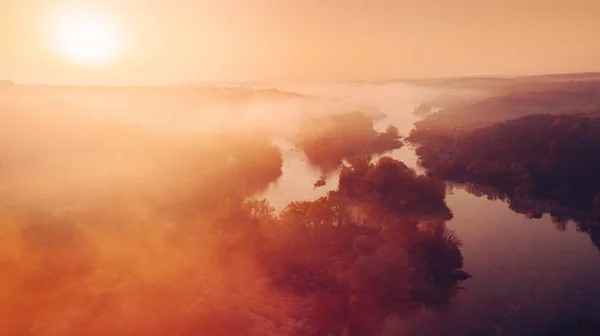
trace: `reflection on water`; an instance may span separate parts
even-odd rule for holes
[[[425,309],[403,318],[392,318],[387,321],[383,335],[575,335],[587,325],[596,323],[600,309],[600,254],[597,249],[599,239],[597,234],[586,235],[576,231],[574,225],[566,228],[565,232],[558,231],[548,215],[537,220],[512,212],[505,202],[475,196],[457,187],[447,198],[447,202],[455,217],[447,224],[463,242],[464,267],[475,276],[463,284],[464,289],[452,300],[450,308],[442,311]],[[327,189],[314,189],[309,186],[320,176],[317,171],[308,166],[302,153],[288,150],[284,151],[283,177],[265,194],[278,208],[294,199],[313,199],[326,193]],[[416,118],[412,113],[412,105],[403,108],[383,111],[388,117],[377,122],[376,127],[384,127],[389,124],[398,125],[402,134],[407,134]],[[422,172],[412,148],[406,146],[387,154]]]
[[[375,120],[374,129],[383,133],[388,125],[393,125],[397,127],[401,136],[409,133],[418,117],[411,113],[421,100],[425,99],[430,93],[424,90],[418,90],[403,84],[395,84],[381,88],[359,85],[349,87],[345,85],[320,87],[316,86],[306,87],[294,87],[289,89],[306,94],[323,96],[339,100],[340,106],[363,107],[377,114],[384,114],[385,118]],[[313,200],[324,195],[335,188],[339,173],[329,174],[325,186],[314,189],[313,184],[322,176],[317,168],[310,166],[304,153],[296,149],[291,141],[279,138],[272,141],[281,149],[284,160],[282,177],[261,196],[268,199],[276,209],[280,210],[291,201],[300,200]],[[417,165],[417,158],[410,146],[406,145],[398,149],[385,153],[385,155],[401,161],[421,174],[424,170]],[[375,160],[384,155],[378,155],[373,158]]]
[[[317,169],[309,164],[306,157],[303,152],[296,150],[290,142],[283,140],[275,140],[274,143],[281,149],[283,158],[283,165],[282,170],[283,174],[276,183],[271,184],[261,197],[268,199],[274,208],[279,211],[292,201],[310,201],[324,195],[337,187],[337,181],[339,177],[339,171],[328,177],[326,185],[319,188],[314,188],[313,183],[320,178],[321,174]]]
[[[55,121],[57,129],[72,128],[90,137],[87,142],[40,132],[53,130],[45,123],[31,140],[22,132],[4,132],[3,172],[7,182],[20,186],[8,173],[37,175],[42,189],[63,189],[70,179],[54,183],[43,174],[70,175],[74,191],[109,185],[96,176],[113,177],[100,168],[132,172],[148,191],[135,185],[127,193],[99,194],[89,202],[84,198],[43,197],[51,224],[64,221],[66,226],[28,225],[37,221],[37,214],[8,213],[15,224],[0,232],[4,238],[0,250],[11,257],[28,251],[26,262],[0,260],[7,270],[0,278],[0,294],[10,299],[0,301],[0,334],[27,335],[23,330],[34,324],[36,334],[70,334],[62,330],[47,330],[49,326],[79,320],[72,330],[133,331],[129,334],[160,335],[196,335],[198,330],[209,335],[246,335],[245,318],[268,328],[254,334],[271,335],[276,328],[283,335],[296,335],[301,319],[308,319],[338,332],[351,323],[357,335],[565,335],[575,323],[595,318],[600,310],[600,262],[598,231],[583,235],[570,226],[561,233],[549,218],[531,220],[510,210],[506,203],[479,198],[458,187],[445,197],[445,184],[440,179],[418,177],[402,165],[385,158],[378,170],[356,160],[344,173],[332,173],[324,187],[312,187],[322,172],[310,166],[304,153],[294,149],[290,133],[303,118],[303,111],[324,110],[322,103],[292,101],[283,105],[256,102],[241,119],[229,118],[218,112],[196,119],[162,114],[148,120],[147,128],[163,127],[196,132],[224,128],[229,132],[201,138],[153,137],[133,130],[110,133],[102,127],[98,134]],[[421,96],[399,84],[383,87],[358,85],[326,91],[317,88],[313,93],[336,100],[339,107],[365,106],[388,117],[377,120],[376,129],[382,132],[389,123],[398,127],[400,134],[407,134],[416,119],[412,112]],[[240,134],[238,127],[250,124],[258,128],[275,123],[279,130],[269,134],[281,151],[283,166],[278,151],[270,147],[262,133],[251,136]],[[419,225],[417,219],[398,218],[416,208],[431,216],[441,204],[446,211],[443,219]],[[412,148],[405,146],[386,154],[421,172]],[[262,193],[279,212],[294,200],[280,219],[264,202],[244,199],[278,179]],[[464,266],[474,277],[456,287],[455,269]],[[29,187],[21,194],[4,192],[3,196],[33,203]],[[272,293],[265,278],[286,289]],[[290,293],[317,291],[316,299]],[[41,150],[44,155],[15,155],[30,147],[33,154]],[[119,164],[114,167],[101,164],[100,158]],[[91,147],[98,161],[88,161]],[[31,162],[29,171],[23,171],[22,162]],[[115,184],[128,177],[117,174]],[[13,123],[25,114],[15,113]],[[135,220],[122,226],[123,218]],[[53,146],[45,147],[51,135]],[[392,230],[398,223],[403,232]],[[10,321],[1,320],[12,314]]]
[[[462,249],[466,268],[476,276],[464,284],[465,289],[456,298],[451,312],[442,314],[424,313],[417,318],[407,321],[396,322],[421,335],[533,335],[548,327],[559,328],[572,323],[578,319],[596,317],[600,307],[600,288],[597,284],[600,279],[600,254],[590,242],[588,237],[572,229],[562,232],[557,231],[550,219],[531,220],[510,210],[505,203],[478,198],[462,190],[457,190],[446,199],[455,216],[448,224],[464,242]]]

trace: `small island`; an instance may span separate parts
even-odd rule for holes
[[[397,127],[389,125],[383,133],[374,129],[374,119],[360,112],[346,112],[339,114],[334,114],[313,118],[303,122],[296,137],[296,146],[306,154],[310,164],[318,168],[325,175],[339,169],[345,159],[380,154],[403,147],[403,142]]]

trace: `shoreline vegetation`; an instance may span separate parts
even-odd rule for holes
[[[0,288],[1,331],[15,336],[60,329],[55,333],[75,335],[121,334],[168,335],[196,335],[199,330],[211,335],[293,335],[340,334],[379,335],[388,316],[402,316],[424,307],[442,309],[450,304],[460,282],[471,276],[462,269],[461,241],[445,224],[453,215],[445,203],[446,183],[438,178],[417,174],[403,163],[385,156],[372,163],[370,156],[403,145],[397,129],[392,126],[385,132],[375,132],[372,119],[356,113],[329,117],[332,127],[301,143],[316,167],[341,170],[337,188],[317,200],[292,202],[279,214],[264,200],[253,197],[281,177],[283,162],[281,151],[259,130],[217,129],[207,134],[180,134],[112,124],[89,124],[69,113],[42,117],[4,105],[0,117],[7,130],[1,134],[0,199],[0,263],[3,267]],[[307,129],[324,123],[320,120],[308,124]],[[349,135],[354,141],[339,141]]]
[[[490,98],[459,108],[444,109],[428,116],[416,123],[407,141],[415,145],[420,164],[433,174],[462,185],[473,194],[506,201],[513,211],[524,214],[531,218],[539,218],[548,213],[559,229],[564,230],[569,219],[575,221],[579,230],[590,233],[593,242],[597,245],[600,222],[600,131],[600,82],[565,83],[550,90],[515,92]]]
[[[0,106],[0,119],[7,128],[0,135],[0,222],[0,263],[4,269],[0,282],[0,316],[9,318],[0,325],[2,333],[21,335],[47,332],[71,335],[128,334],[193,336],[200,330],[209,335],[381,335],[387,317],[403,317],[423,308],[442,310],[451,306],[460,282],[472,276],[464,270],[460,239],[445,223],[453,217],[445,196],[454,183],[465,187],[471,194],[506,201],[512,210],[536,219],[550,213],[557,228],[564,230],[569,220],[575,220],[579,230],[589,234],[594,244],[600,247],[600,128],[596,83],[555,83],[551,91],[538,90],[500,94],[426,113],[407,139],[392,124],[383,132],[375,131],[373,118],[359,112],[340,113],[304,120],[293,142],[324,177],[339,170],[336,188],[315,200],[291,202],[279,213],[265,200],[254,197],[283,175],[283,156],[261,129],[216,128],[206,134],[180,134],[110,124],[90,125],[59,109],[43,120],[37,115],[14,110],[14,105]],[[391,157],[372,158],[408,144],[417,145],[416,154],[428,172],[422,175]]]
[[[405,145],[397,127],[393,125],[389,125],[384,132],[379,132],[374,129],[375,118],[366,115],[360,112],[346,112],[318,117],[306,120],[301,124],[295,139],[296,147],[305,153],[309,164],[315,167],[321,172],[322,176],[314,185],[315,188],[324,186],[328,176],[339,169],[345,160],[363,157],[370,157],[400,148]]]

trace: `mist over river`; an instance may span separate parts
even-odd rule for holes
[[[385,336],[402,335],[570,335],[570,330],[580,323],[597,318],[600,311],[600,246],[594,246],[588,234],[577,232],[574,225],[568,226],[564,232],[559,231],[547,215],[540,219],[531,219],[510,210],[506,202],[474,196],[457,185],[448,193],[446,200],[454,216],[447,224],[463,242],[464,267],[474,277],[462,283],[462,288],[448,307],[437,310],[423,310],[404,318],[389,318],[386,327]],[[417,118],[412,112],[418,104],[436,93],[401,85],[360,85],[307,91],[311,93],[329,94],[343,101],[349,106],[370,106],[383,112],[387,117],[377,121],[376,126],[381,129],[390,124],[397,126],[403,136],[408,134]],[[275,141],[282,147],[284,160],[283,176],[263,194],[278,210],[293,200],[312,200],[336,188],[338,175],[329,176],[326,186],[316,189],[311,185],[319,178],[319,172],[309,166],[303,153],[292,150],[293,144],[283,141]],[[386,154],[421,172],[414,150],[408,145]]]
[[[314,201],[339,187],[340,169],[321,172],[298,144],[301,125],[325,117],[349,113],[365,126],[370,137],[386,135],[390,124],[405,138],[419,118],[412,113],[417,106],[442,95],[459,97],[478,94],[472,91],[423,89],[398,82],[266,87],[201,87],[119,88],[16,86],[0,91],[0,211],[0,267],[0,335],[78,335],[90,332],[136,335],[195,335],[204,333],[242,335],[315,335],[295,332],[318,322],[327,327],[340,321],[321,321],[310,306],[318,295],[300,295],[271,284],[307,287],[314,278],[281,277],[303,252],[315,266],[327,255],[326,265],[340,288],[366,274],[375,259],[381,266],[388,250],[394,257],[407,255],[408,230],[384,245],[393,249],[354,246],[361,242],[384,242],[388,237],[368,226],[370,236],[348,231],[339,245],[347,249],[329,254],[327,244],[347,228],[362,230],[368,225],[337,225],[343,221],[335,216],[320,236],[277,215],[293,201]],[[384,178],[377,188],[406,191],[394,201],[377,206],[393,213],[402,212],[394,223],[412,228],[416,259],[399,265],[401,276],[390,271],[394,289],[398,279],[406,277],[399,290],[416,293],[415,298],[389,301],[408,303],[392,315],[373,313],[385,321],[382,336],[572,335],[572,329],[598,319],[600,312],[600,241],[597,231],[578,232],[575,225],[562,226],[549,218],[531,219],[512,211],[506,202],[475,196],[465,187],[448,182],[448,191],[440,178],[419,176],[390,159],[382,170],[374,172],[406,187],[391,189]],[[447,206],[454,216],[440,219],[441,226],[422,229],[418,220],[405,220],[411,210],[406,204],[427,211]],[[451,258],[457,252],[459,261],[443,271],[446,276],[461,268],[473,276],[465,281],[433,282],[433,271],[421,270]],[[375,157],[388,156],[425,175],[412,146],[408,144]],[[352,335],[379,335],[380,319],[365,330]],[[245,202],[254,197],[267,199],[276,212],[258,200],[250,212]],[[322,304],[330,311],[338,311],[334,294]],[[366,174],[351,187],[377,184]],[[319,144],[340,143],[338,133]],[[346,311],[355,321],[369,314]],[[346,308],[353,296],[340,290]],[[352,257],[347,265],[329,259]],[[384,194],[377,189],[364,191],[367,196]],[[386,213],[372,222],[386,223]],[[326,184],[315,189],[315,185],[324,176]],[[342,318],[338,331],[348,327]],[[247,324],[256,328],[249,334]],[[264,242],[271,244],[265,253]]]

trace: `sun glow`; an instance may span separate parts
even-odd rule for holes
[[[54,26],[52,39],[54,47],[62,56],[82,64],[103,64],[115,59],[120,48],[120,38],[118,30],[115,23],[109,19],[98,14],[76,12],[61,15],[53,25]]]

